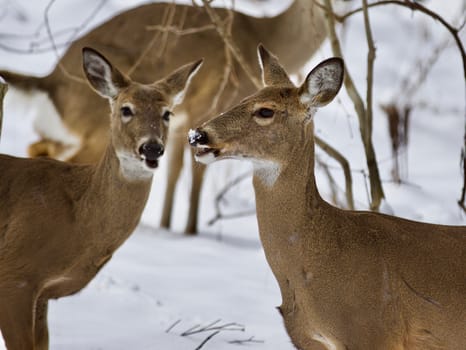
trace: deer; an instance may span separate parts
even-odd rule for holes
[[[442,349],[457,350],[466,349],[466,227],[422,223],[374,212],[342,210],[329,204],[319,194],[314,173],[314,144],[313,119],[316,111],[332,101],[341,87],[344,75],[344,61],[336,57],[325,60],[313,68],[298,88],[292,83],[277,57],[262,46],[258,46],[258,52],[264,87],[232,108],[189,132],[189,142],[195,151],[198,162],[208,163],[229,158],[250,160],[253,165],[253,184],[255,193],[259,233],[267,261],[279,285],[282,301],[279,308],[288,334],[297,349],[358,350]]]
[[[188,131],[257,90],[249,77],[236,62],[231,62],[232,72],[226,81],[221,78],[230,64],[223,39],[216,31],[208,15],[203,8],[169,3],[153,3],[125,11],[94,29],[71,45],[50,74],[44,77],[29,76],[3,70],[0,74],[13,86],[24,91],[40,92],[52,102],[57,115],[39,115],[34,125],[41,139],[29,146],[28,154],[32,157],[45,156],[75,163],[91,163],[98,160],[108,143],[108,121],[99,116],[109,107],[87,87],[68,76],[81,77],[82,73],[78,70],[81,46],[92,46],[102,52],[137,81],[145,82],[152,77],[162,77],[186,60],[193,60],[204,56],[204,68],[175,114],[186,116],[172,124],[166,156],[168,165],[166,190],[160,223],[161,227],[170,228],[173,222],[173,210],[175,189],[183,167],[184,151],[190,152],[185,135]],[[275,17],[256,18],[235,11],[231,28],[232,38],[249,66],[255,67],[257,43],[262,42],[279,54],[288,67],[296,72],[307,62],[320,46],[326,36],[323,12],[312,0],[294,0],[289,8]],[[184,232],[190,234],[198,233],[198,211],[205,166],[192,160],[188,216]],[[164,25],[177,28],[181,31],[196,28],[208,28],[189,35],[177,35],[176,31],[160,32],[149,31],[147,26]],[[217,14],[226,22],[229,14],[227,9],[216,9]],[[141,55],[141,51],[146,51],[147,55]],[[253,72],[259,77],[259,70]],[[62,67],[69,73],[64,74]]]
[[[87,80],[97,93],[108,100],[111,107],[109,142],[99,162],[89,165],[68,163],[46,158],[31,159],[0,155],[0,326],[8,350],[48,350],[47,304],[49,300],[75,294],[86,286],[132,233],[138,224],[151,188],[153,174],[164,151],[170,116],[174,107],[181,102],[190,82],[202,64],[201,60],[183,65],[164,78],[149,84],[143,84],[132,80],[96,50],[89,48],[82,48],[82,64]]]

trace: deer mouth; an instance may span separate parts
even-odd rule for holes
[[[155,169],[157,168],[159,164],[157,159],[154,160],[146,159],[144,161],[147,167],[151,169]]]
[[[153,170],[157,168],[159,164],[159,162],[158,157],[148,157],[145,155],[140,155],[139,158],[141,162],[145,164],[145,166],[151,170]]]
[[[197,145],[196,148],[195,159],[199,162],[206,164],[208,164],[214,161],[220,154],[220,150],[216,148],[211,147],[204,145]]]

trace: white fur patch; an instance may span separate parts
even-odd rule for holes
[[[337,349],[336,345],[327,338],[320,334],[314,334],[312,338],[317,341],[321,343],[326,346],[328,350],[337,350]]]
[[[6,345],[5,345],[3,336],[1,332],[1,329],[0,331],[0,350],[6,350]]]
[[[151,178],[155,169],[148,168],[143,160],[139,159],[133,155],[126,152],[117,150],[116,153],[120,161],[120,168],[123,175],[126,179],[131,180],[146,180]]]
[[[280,165],[274,162],[270,161],[258,160],[254,160],[253,163],[254,171],[254,175],[258,177],[261,180],[263,184],[269,187],[273,186],[277,179],[280,173]]]
[[[213,163],[216,159],[215,155],[211,152],[210,153],[202,154],[204,155],[200,156],[195,155],[195,159],[196,161],[206,165]]]

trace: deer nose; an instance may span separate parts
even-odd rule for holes
[[[144,156],[147,160],[153,161],[158,159],[159,157],[163,155],[164,151],[164,146],[161,144],[157,142],[146,142],[140,146],[139,151],[140,155]]]
[[[206,145],[208,142],[208,137],[207,133],[198,128],[194,130],[191,129],[188,134],[188,139],[189,143],[191,146],[202,145]]]

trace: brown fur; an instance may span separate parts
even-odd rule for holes
[[[196,62],[181,68],[165,79],[152,84],[144,85],[132,81],[112,67],[112,84],[121,83],[115,96],[109,96],[112,106],[110,142],[97,165],[74,165],[49,159],[23,159],[0,154],[0,327],[9,350],[43,350],[48,348],[47,305],[49,299],[71,295],[84,288],[111,257],[113,253],[129,236],[137,225],[149,194],[153,173],[145,168],[138,151],[141,140],[148,137],[165,142],[168,125],[162,121],[161,112],[162,108],[173,106],[172,97],[184,89],[190,77],[200,62]],[[131,121],[124,123],[120,113],[120,107],[129,101],[135,106],[135,115]],[[89,75],[90,82],[98,89],[100,83],[96,76]],[[127,176],[128,169],[138,171],[145,176]],[[102,57],[90,50],[87,57]],[[119,153],[125,152],[129,158],[120,158]],[[179,81],[175,84],[169,83],[174,76]]]
[[[132,75],[136,81],[147,82],[154,77],[161,77],[185,62],[204,56],[205,66],[179,110],[188,115],[187,121],[177,129],[172,131],[168,157],[169,166],[167,186],[161,226],[170,227],[175,187],[183,165],[183,154],[186,143],[186,130],[212,117],[254,91],[254,87],[243,71],[235,63],[233,75],[219,101],[217,110],[210,110],[221,85],[226,59],[223,41],[214,29],[195,34],[177,37],[172,34],[168,34],[168,47],[164,50],[155,44]],[[285,13],[272,18],[255,18],[236,12],[232,28],[233,38],[250,65],[255,67],[256,57],[255,48],[260,41],[275,51],[289,68],[295,71],[311,57],[326,36],[322,14],[311,0],[296,0]],[[125,72],[132,66],[154,36],[154,31],[146,31],[146,26],[161,24],[163,16],[171,5],[158,3],[145,5],[122,13],[92,31],[71,45],[60,62],[72,74],[81,76],[82,72],[78,69],[81,47],[86,46],[95,47],[109,57]],[[94,162],[99,159],[107,144],[108,121],[100,117],[108,107],[86,85],[80,84],[66,77],[57,66],[51,74],[43,79],[43,85],[51,98],[69,131],[81,139],[81,148],[69,161],[79,163]],[[199,195],[205,166],[192,163],[192,186],[188,219],[185,231],[191,233],[197,232],[197,213]],[[193,28],[211,24],[210,20],[204,9],[177,4],[173,24],[184,23],[182,28]],[[60,153],[53,152],[63,150],[62,145],[54,145],[54,140],[42,140],[30,147],[30,155],[42,155],[45,148],[51,158],[60,158]],[[13,85],[17,80],[7,72],[0,72]],[[222,9],[215,9],[222,18],[227,18],[227,12]]]
[[[288,80],[282,78],[284,71],[269,78],[264,74],[266,84],[271,84],[230,110],[201,126],[192,136],[191,143],[198,147],[199,160],[205,159],[207,153],[215,154],[218,158],[249,158],[255,160],[254,183],[260,236],[268,262],[279,284],[283,300],[280,308],[288,332],[297,348],[304,350],[322,349],[351,350],[407,350],[436,349],[461,350],[466,348],[466,227],[427,224],[371,212],[347,211],[333,207],[321,198],[316,186],[314,172],[313,109],[331,101],[339,90],[343,76],[333,75],[324,70],[330,65],[339,66],[334,59],[321,64],[313,70],[300,88],[291,87]],[[263,49],[261,53],[265,71],[277,71],[281,65]],[[276,115],[258,124],[258,111],[264,107],[273,109]],[[264,161],[273,162],[279,169],[272,180],[274,168],[266,167]],[[311,80],[319,87],[313,92],[308,88]],[[203,144],[193,136],[204,134]]]

